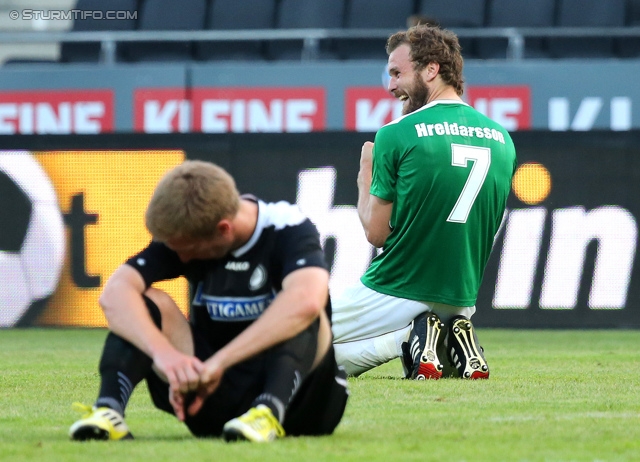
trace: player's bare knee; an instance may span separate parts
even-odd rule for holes
[[[160,313],[161,319],[161,328],[163,332],[167,333],[174,329],[176,325],[186,323],[186,319],[171,296],[162,290],[153,288],[148,288],[144,295],[150,299],[157,307]]]
[[[160,289],[152,288],[148,288],[144,295],[150,299],[158,308],[162,317],[161,325],[161,329],[163,333],[176,348],[185,353],[193,354],[193,342],[190,329],[186,318],[170,295]]]
[[[144,295],[146,296],[154,302],[160,311],[163,319],[169,319],[174,316],[178,313],[181,313],[177,305],[171,296],[165,292],[159,289],[154,288],[150,288],[145,291]]]

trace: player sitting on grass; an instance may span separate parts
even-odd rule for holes
[[[465,379],[485,379],[489,377],[489,368],[471,321],[486,265],[504,213],[516,164],[515,148],[507,130],[463,101],[463,60],[457,36],[450,31],[427,25],[419,25],[390,36],[387,42],[389,82],[388,91],[402,102],[404,115],[385,125],[377,132],[374,143],[366,142],[361,149],[357,209],[368,242],[382,250],[373,260],[358,284],[344,291],[342,297],[334,299],[334,345],[338,362],[352,375],[358,375],[398,357],[402,358],[407,378],[422,380],[453,376]]]
[[[99,395],[93,407],[84,406],[86,414],[69,428],[73,440],[133,438],[124,420],[126,406],[135,386],[145,378],[155,407],[176,415],[195,436],[223,436],[227,440],[241,439],[262,442],[289,435],[330,435],[341,419],[347,401],[346,374],[336,364],[332,343],[328,289],[329,276],[315,226],[294,206],[284,202],[266,203],[250,196],[239,196],[233,178],[219,166],[202,161],[187,161],[168,172],[158,184],[146,211],[146,225],[154,240],[115,271],[104,287],[100,302],[110,328],[99,365],[101,380]],[[186,276],[191,288],[190,322],[185,318],[170,295],[152,286],[153,282]]]

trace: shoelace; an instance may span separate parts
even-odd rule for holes
[[[73,403],[72,404],[72,409],[77,412],[81,414],[82,414],[83,418],[88,417],[93,411],[93,410],[92,406],[89,406],[79,402],[75,402]]]
[[[260,432],[266,429],[274,429],[277,436],[283,436],[283,430],[280,424],[275,417],[269,411],[260,409],[254,409],[245,421],[246,423],[257,431]]]

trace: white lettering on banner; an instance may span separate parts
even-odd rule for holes
[[[526,209],[507,211],[506,215],[509,219],[502,219],[509,224],[505,227],[505,232],[492,306],[499,308],[524,309],[530,305],[535,274],[539,256],[545,218],[548,211],[543,207],[533,207]]]
[[[74,112],[75,130],[76,133],[91,134],[96,134],[102,131],[101,123],[96,119],[98,119],[104,116],[105,110],[104,105],[99,102],[79,102],[73,105]]]
[[[347,287],[357,283],[369,264],[372,254],[372,247],[366,239],[355,207],[350,205],[333,206],[336,178],[336,170],[332,167],[309,169],[299,172],[298,179],[297,204],[303,213],[307,215],[317,226],[323,246],[328,238],[334,238],[336,242],[336,252],[333,265],[330,286],[332,296],[338,296]]]
[[[202,111],[201,130],[208,133],[221,133],[230,131],[239,133],[246,132],[308,132],[313,130],[313,124],[312,117],[316,115],[318,109],[316,101],[312,99],[273,99],[267,103],[258,99],[250,100],[204,100],[201,107]]]
[[[634,218],[627,210],[620,207],[608,206],[597,208],[585,213],[585,208],[580,206],[571,208],[554,210],[550,248],[545,269],[540,302],[540,308],[564,309],[575,308],[587,245],[594,239],[599,243],[589,301],[589,308],[624,308],[637,244],[637,226]]]
[[[403,105],[401,101],[387,98],[378,100],[375,104],[369,99],[360,99],[355,102],[356,125],[356,130],[364,132],[369,131],[376,131],[390,120],[394,120],[402,115],[402,111]]]
[[[317,103],[313,100],[309,99],[307,100],[292,100],[287,102],[287,109],[285,116],[286,129],[290,132],[309,132],[313,130],[313,125],[309,116],[315,115],[317,111]]]
[[[281,123],[283,120],[283,104],[282,100],[274,101],[271,106],[271,112],[261,100],[250,100],[247,105],[252,116],[248,121],[248,132],[261,132],[281,131]]]
[[[100,133],[103,129],[101,118],[105,116],[105,104],[100,101],[80,101],[82,102],[38,103],[0,103],[0,134],[67,134],[71,133],[88,134]]]
[[[57,115],[53,107],[45,103],[38,103],[35,105],[36,123],[36,132],[40,134],[52,133],[67,134],[71,133],[71,107],[70,103],[59,103],[58,108]]]
[[[230,131],[239,133],[245,131],[244,129],[246,122],[246,112],[245,105],[243,101],[231,101],[231,116],[230,118],[231,122]],[[282,131],[281,129],[276,131]]]
[[[627,97],[615,97],[611,99],[610,107],[611,113],[611,121],[610,125],[612,130],[617,131],[624,131],[632,129],[632,109],[631,98]]]
[[[13,134],[17,132],[14,122],[18,117],[18,108],[22,105],[8,103],[10,104],[0,104],[0,134]],[[32,128],[31,131],[25,132],[28,134],[33,133]]]
[[[209,100],[202,103],[202,131],[205,132],[222,133],[227,131],[227,122],[222,117],[222,116],[230,113],[230,101],[221,101]]]
[[[26,134],[34,134],[34,123],[33,108],[33,104],[25,103],[18,105],[18,109],[20,113],[19,118],[19,133]]]
[[[637,226],[635,218],[628,210],[618,206],[602,206],[588,212],[581,206],[553,210],[552,218],[551,240],[547,256],[539,304],[542,309],[573,309],[576,305],[588,244],[595,240],[598,246],[588,305],[590,309],[621,309],[625,307],[637,243]],[[526,308],[530,306],[534,280],[541,250],[541,242],[547,211],[543,206],[510,211],[505,229],[505,236],[500,261],[493,306],[498,309]]]
[[[549,129],[555,131],[565,131],[569,130],[580,131],[584,131],[591,130],[594,126],[596,120],[604,105],[603,97],[587,97],[581,100],[573,120],[571,120],[569,99],[565,97],[554,97],[549,99],[548,108],[548,117]],[[615,97],[610,100],[610,129],[620,131],[631,129],[632,123],[632,103],[630,98],[626,97]]]
[[[514,131],[519,129],[519,121],[517,116],[523,111],[522,102],[519,98],[477,98],[474,103],[474,108],[503,126],[507,131]]]
[[[145,133],[169,133],[177,131],[184,133],[191,131],[191,103],[187,100],[174,100],[168,100],[161,105],[161,102],[157,100],[149,100],[144,102],[144,115],[143,120],[144,126],[143,128]]]

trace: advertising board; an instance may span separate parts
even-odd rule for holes
[[[4,151],[0,156],[0,201],[5,214],[0,221],[0,262],[1,266],[0,325],[103,325],[104,320],[96,302],[102,285],[116,267],[148,242],[149,236],[144,227],[143,213],[156,181],[167,170],[186,158],[209,160],[227,169],[236,179],[240,192],[254,194],[267,201],[287,200],[298,205],[317,225],[331,272],[331,292],[334,297],[359,279],[376,250],[366,241],[356,212],[356,181],[361,143],[373,138],[373,133],[342,133],[163,135],[74,137],[49,139],[52,151],[30,151],[26,153],[41,169],[33,178],[48,177],[56,204],[45,216],[51,218],[37,254],[44,261],[22,286],[9,276],[21,256],[31,223],[15,226],[21,204],[30,202],[26,193],[21,203],[7,166],[17,153]],[[638,218],[640,214],[640,134],[633,132],[596,132],[570,133],[533,131],[513,133],[519,162],[503,223],[498,231],[478,299],[475,320],[480,327],[585,328],[640,327],[640,288],[637,265]],[[166,286],[187,312],[188,298],[186,283],[179,281]],[[28,297],[7,295],[30,291],[29,280],[41,281],[43,288]],[[42,140],[28,137],[12,143],[41,145]],[[86,149],[70,151],[63,146],[86,142]],[[145,146],[149,149],[124,150],[124,146]]]

